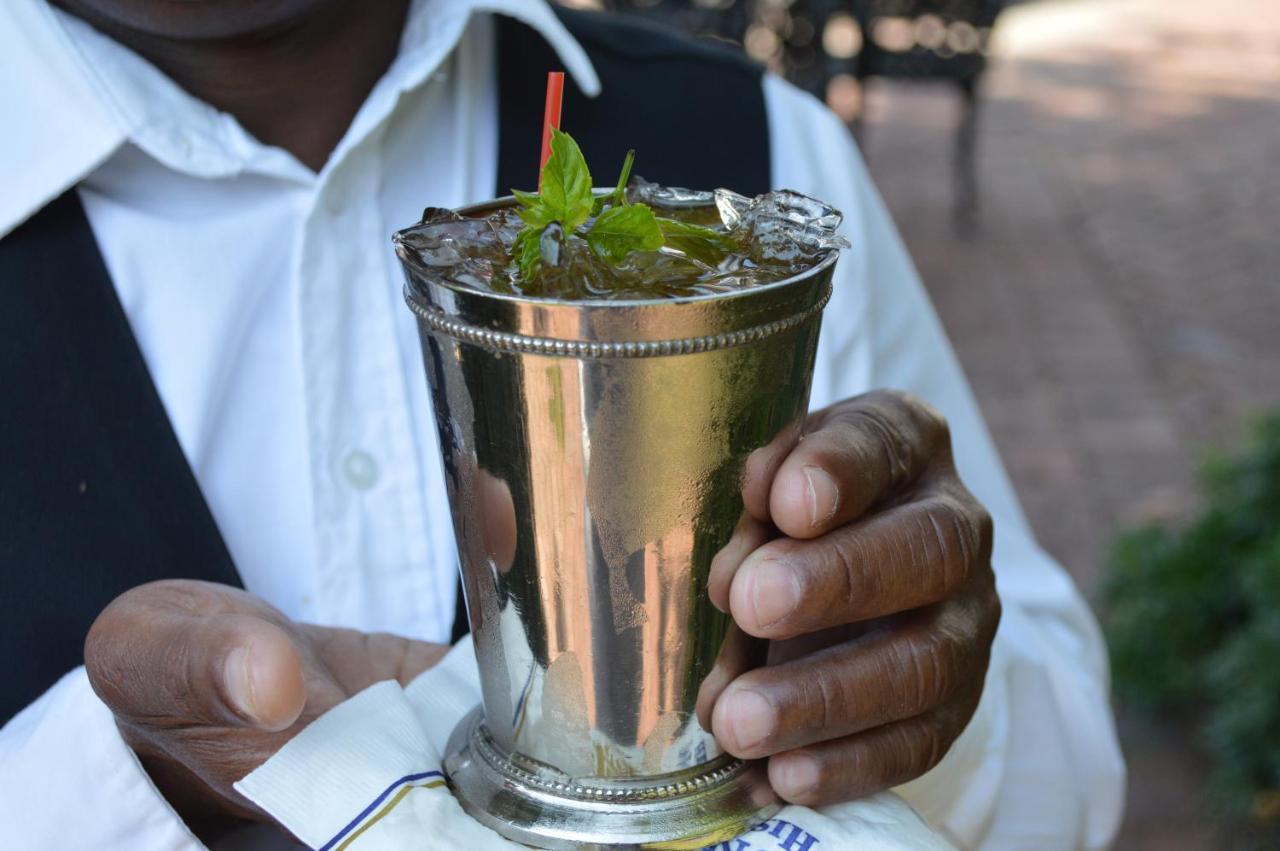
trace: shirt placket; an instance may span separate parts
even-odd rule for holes
[[[353,151],[318,184],[315,204],[304,226],[299,249],[299,300],[298,305],[312,495],[319,615],[325,622],[393,631],[415,637],[436,636],[448,618],[431,582],[426,510],[423,503],[421,462],[416,451],[395,335],[394,314],[382,259],[386,240],[377,207],[378,175],[375,161],[361,152],[376,148],[375,139]]]

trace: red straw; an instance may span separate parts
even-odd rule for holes
[[[541,190],[541,170],[546,164],[551,154],[551,132],[552,128],[559,129],[563,96],[564,72],[549,72],[547,82],[540,165],[539,170],[539,190]]]

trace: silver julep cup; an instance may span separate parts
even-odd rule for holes
[[[484,702],[454,730],[444,765],[457,798],[471,815],[510,839],[548,849],[695,848],[737,836],[780,808],[760,763],[744,763],[722,752],[697,717],[699,694],[713,669],[732,656],[742,665],[744,637],[708,599],[709,566],[743,517],[742,477],[751,453],[795,442],[807,406],[822,309],[829,298],[836,251],[803,273],[777,283],[713,296],[641,301],[563,302],[478,291],[440,278],[397,237],[397,248],[407,274],[406,298],[417,319],[440,440]],[[459,210],[463,216],[483,216],[509,200]]]

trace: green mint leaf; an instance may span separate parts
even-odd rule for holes
[[[522,208],[518,212],[518,216],[527,226],[539,228],[544,227],[557,219],[555,215],[550,209],[545,206],[539,205],[540,206]]]
[[[516,262],[523,280],[530,281],[536,278],[541,266],[540,238],[546,227],[528,225],[519,231],[512,246],[511,253]]]
[[[523,207],[530,208],[537,207],[542,205],[542,199],[537,193],[524,191],[516,189],[511,189],[512,194]]]
[[[512,193],[521,207],[517,212],[522,221],[527,225],[535,227],[543,227],[556,220],[554,212],[546,205],[538,194],[512,189]]]
[[[717,266],[735,246],[728,235],[703,226],[660,217],[657,222],[662,232],[666,245],[682,252],[692,258],[710,266]]]
[[[596,219],[585,235],[587,242],[601,256],[616,264],[621,262],[631,251],[656,250],[664,244],[663,233],[651,209],[642,203],[628,206],[617,206],[604,210]]]
[[[590,217],[594,206],[591,176],[584,158],[576,142],[566,133],[553,129],[550,156],[542,171],[542,179],[539,196],[541,201],[552,221],[559,221],[569,234]]]
[[[627,205],[626,196],[626,189],[634,160],[634,150],[630,150],[625,157],[623,167],[620,173],[617,184],[613,191],[605,195],[596,195],[592,215],[597,216],[608,206],[623,206]]]
[[[612,200],[615,205],[622,206],[626,204],[626,188],[629,180],[635,157],[635,152],[633,148],[627,152],[616,186],[612,195]]]

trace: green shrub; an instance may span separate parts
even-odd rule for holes
[[[1124,534],[1115,546],[1104,596],[1116,694],[1130,705],[1150,711],[1178,711],[1201,721],[1203,743],[1214,760],[1213,790],[1232,815],[1280,824],[1280,413],[1260,422],[1251,440],[1239,453],[1210,461],[1203,471],[1204,508],[1186,526],[1177,529],[1150,527]]]

